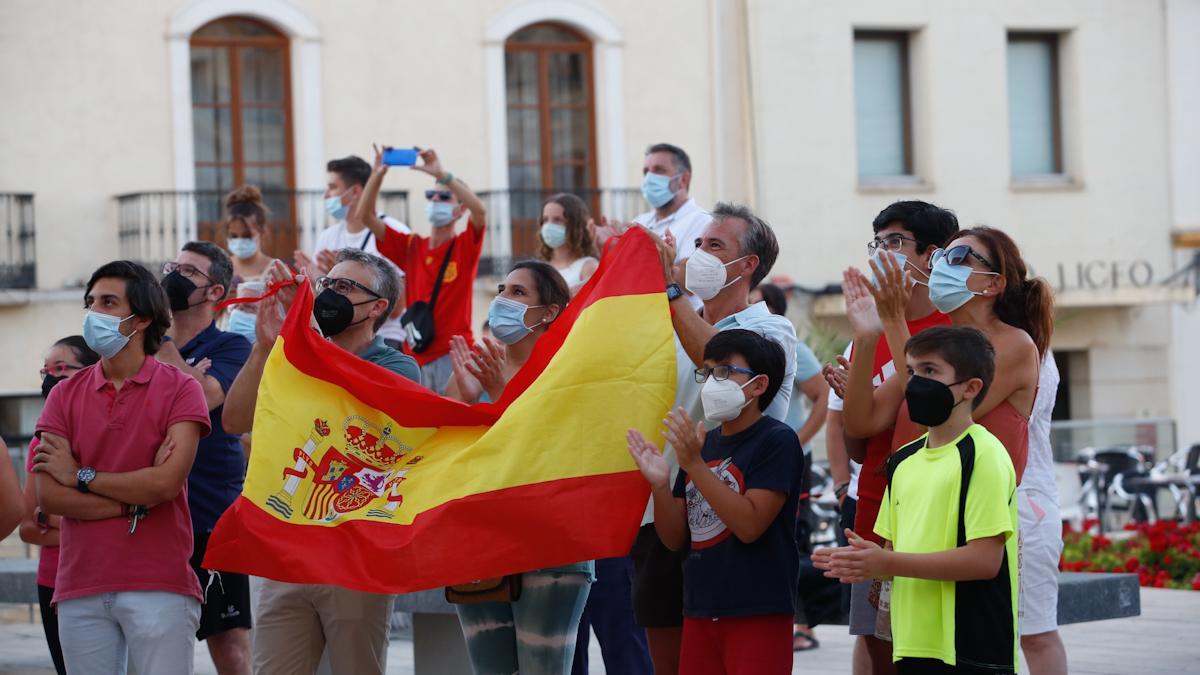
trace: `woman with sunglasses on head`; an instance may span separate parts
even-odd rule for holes
[[[24,517],[21,521],[19,532],[22,541],[39,547],[39,561],[36,580],[43,628],[55,668],[60,675],[66,672],[58,632],[57,615],[51,606],[58,564],[59,525],[60,517],[46,514],[38,505],[34,480],[27,480],[24,492]],[[45,399],[54,386],[99,361],[101,357],[89,347],[81,335],[73,335],[57,341],[46,354],[40,374],[42,378],[42,395]],[[32,462],[38,441],[35,437],[30,444],[26,469],[32,477]]]
[[[570,673],[578,627],[595,573],[592,560],[556,567],[521,573],[521,593],[515,601],[456,605],[475,673],[535,673],[546,675]],[[473,351],[462,336],[454,335],[450,345],[454,373],[445,395],[471,404],[498,401],[508,383],[527,361],[538,341],[566,307],[570,293],[561,275],[550,264],[536,260],[517,263],[505,278],[489,310],[488,321],[495,338],[485,338]]]
[[[550,197],[543,206],[540,229],[541,244],[538,254],[540,259],[550,263],[564,278],[573,296],[598,268],[598,255],[595,244],[594,229],[586,203],[574,194],[561,193]]]

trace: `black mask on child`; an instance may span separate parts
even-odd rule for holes
[[[964,380],[948,385],[933,379],[911,375],[906,386],[905,399],[908,405],[910,419],[914,422],[929,427],[933,427],[943,424],[950,416],[953,410],[961,401],[955,402],[953,393],[950,387],[966,381]]]
[[[353,303],[346,297],[329,288],[322,291],[315,299],[313,313],[324,337],[331,337],[340,333],[352,326],[367,320],[369,315],[358,321],[353,320],[355,306],[375,302],[375,298],[358,303]]]

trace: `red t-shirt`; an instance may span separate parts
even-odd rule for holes
[[[865,457],[859,474],[858,497],[855,520],[855,533],[878,544],[883,542],[873,531],[886,486],[886,474],[885,463],[893,449],[892,441],[894,429],[890,427],[867,440]],[[881,337],[877,344],[874,356],[873,384],[877,387],[896,372],[887,341]],[[906,322],[911,336],[931,327],[951,324],[950,316],[935,311],[926,317]]]
[[[127,472],[150,467],[170,425],[191,420],[201,425],[203,436],[210,431],[210,413],[199,381],[148,355],[140,371],[117,391],[106,378],[100,363],[88,367],[52,388],[36,426],[37,433],[50,432],[67,438],[80,465],[94,468],[99,472]],[[54,603],[104,593],[131,591],[166,591],[202,600],[199,582],[189,563],[194,543],[185,487],[170,501],[153,507],[131,536],[127,519],[122,517],[95,520],[61,519],[60,556],[55,586]]]
[[[478,230],[470,221],[467,228],[452,239],[455,243],[453,254],[447,266],[434,310],[435,337],[423,353],[413,353],[405,344],[405,350],[422,366],[449,353],[450,338],[455,335],[462,335],[469,343],[473,343],[472,320],[472,301],[474,285],[484,236],[482,228]],[[377,243],[380,253],[393,262],[405,273],[407,305],[411,307],[417,301],[428,302],[431,298],[436,278],[450,244],[448,241],[435,249],[429,249],[430,239],[419,235],[391,231]]]

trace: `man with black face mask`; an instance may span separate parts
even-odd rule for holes
[[[324,649],[328,649],[332,673],[384,673],[392,603],[392,595],[362,592],[329,585],[295,584],[263,579],[257,610],[258,622],[254,644],[254,672],[262,674],[314,673]],[[344,248],[337,252],[336,262],[326,275],[318,279],[312,319],[325,337],[346,351],[418,383],[421,372],[414,359],[386,345],[377,332],[399,298],[400,278],[396,268],[384,259],[358,249]],[[277,294],[261,301],[257,312],[256,337],[249,360],[230,389],[222,421],[226,430],[242,433],[251,431],[259,385],[267,360],[282,327],[284,312],[290,306],[296,290],[286,287]],[[268,285],[293,279],[292,273],[278,260],[269,267],[266,276]],[[314,639],[310,626],[323,625],[322,639]]]
[[[186,243],[174,262],[164,264],[162,284],[172,311],[172,325],[157,358],[193,376],[202,385],[210,413],[212,433],[200,441],[194,463],[188,478],[188,499],[195,539],[191,565],[206,593],[197,638],[206,642],[217,670],[221,675],[250,673],[249,630],[251,626],[249,578],[245,575],[221,571],[219,583],[208,584],[213,573],[201,567],[208,538],[221,514],[234,502],[242,490],[245,460],[238,436],[221,428],[221,414],[227,391],[250,354],[250,345],[242,335],[219,330],[215,324],[216,304],[224,298],[233,276],[232,262],[226,252],[211,242],[198,241]]]

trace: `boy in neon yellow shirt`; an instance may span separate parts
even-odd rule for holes
[[[892,579],[891,620],[894,659],[898,673],[1015,673],[1017,664],[1017,517],[1015,472],[1006,450],[992,434],[972,420],[972,410],[982,402],[994,375],[994,349],[980,331],[963,327],[934,327],[911,338],[906,345],[908,380],[905,392],[912,420],[929,428],[927,435],[895,451],[887,462],[888,485],[874,531],[887,541],[884,549],[847,531],[851,546],[814,552],[813,564],[847,583],[871,579]]]

